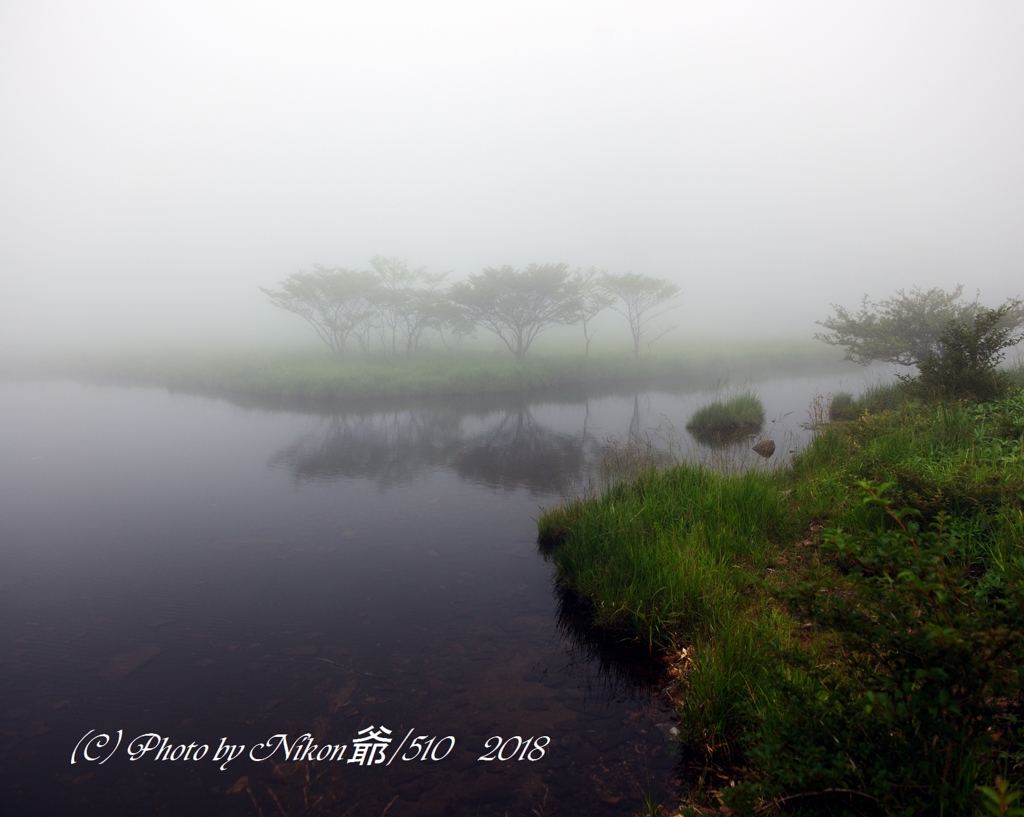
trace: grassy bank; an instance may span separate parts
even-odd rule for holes
[[[924,404],[906,399],[897,388],[879,387],[842,408],[852,419],[825,427],[787,471],[722,475],[692,464],[647,472],[598,496],[569,501],[544,513],[538,524],[558,579],[591,605],[594,621],[663,650],[672,658],[672,683],[690,772],[693,810],[726,806],[737,813],[972,814],[979,803],[978,785],[993,787],[996,776],[1024,783],[1024,757],[1019,730],[1024,660],[1024,392],[984,405]]]
[[[473,394],[533,394],[555,389],[585,392],[646,389],[681,390],[695,380],[740,379],[764,371],[779,375],[835,370],[835,352],[801,344],[761,344],[756,346],[688,347],[666,351],[665,355],[638,361],[622,355],[584,356],[539,353],[518,364],[505,353],[470,352],[424,353],[411,357],[336,360],[323,353],[149,353],[64,357],[7,362],[0,373],[10,377],[68,377],[98,382],[165,387],[177,391],[226,397],[239,401],[267,405],[330,408],[341,404],[386,398],[437,397]]]

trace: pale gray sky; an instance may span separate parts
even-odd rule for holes
[[[853,306],[865,291],[880,299],[899,287],[965,284],[992,304],[1024,291],[1024,4],[1017,2],[388,3],[54,2],[4,0],[0,12],[0,341],[6,351],[106,341],[255,339],[293,324],[267,304],[257,289],[313,263],[361,268],[376,253],[462,276],[490,265],[559,262],[668,277],[682,285],[681,337],[759,332],[809,337],[831,301]]]

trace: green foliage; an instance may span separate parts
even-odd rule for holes
[[[789,704],[767,719],[752,739],[750,755],[763,775],[756,787],[760,796],[828,788],[844,788],[868,793],[892,810],[962,813],[973,799],[976,776],[995,758],[994,734],[1006,728],[1002,701],[1019,692],[1022,676],[1021,628],[1024,624],[1024,591],[990,570],[976,577],[964,569],[958,555],[959,543],[943,515],[926,531],[912,520],[913,509],[893,510],[885,494],[891,486],[873,487],[863,482],[867,503],[882,508],[894,523],[890,528],[868,533],[830,532],[824,546],[848,569],[853,580],[840,591],[806,584],[788,595],[798,614],[833,633],[842,652],[826,673],[810,671],[801,657],[786,656],[804,678],[788,684]]]
[[[904,383],[898,381],[886,383],[880,382],[868,387],[857,398],[847,392],[839,392],[831,398],[828,408],[828,417],[830,421],[848,421],[855,420],[866,414],[879,414],[897,409],[911,397]]]
[[[852,420],[856,418],[855,405],[855,398],[851,393],[845,392],[839,392],[833,396],[829,406],[829,420],[836,421]]]
[[[1012,805],[1023,796],[1020,791],[1011,790],[1008,781],[997,775],[994,787],[978,787],[984,798],[982,802],[985,813],[993,815],[1004,815],[1008,817],[1024,817],[1024,808]]]
[[[884,383],[880,382],[865,389],[857,399],[855,405],[858,415],[866,411],[873,414],[878,414],[888,411],[894,411],[906,402],[909,396],[902,383],[898,382]]]
[[[622,632],[655,648],[670,649],[680,638],[686,641],[692,661],[685,706],[680,711],[680,727],[702,745],[727,754],[733,737],[745,729],[769,669],[763,662],[763,641],[785,625],[755,603],[748,591],[763,572],[770,541],[789,525],[778,474],[759,471],[724,476],[701,466],[683,464],[661,471],[649,469],[630,482],[615,485],[596,498],[570,500],[541,514],[538,524],[542,546],[549,551],[557,579],[591,605],[594,624]]]
[[[959,284],[951,293],[936,287],[926,291],[916,288],[909,291],[898,290],[896,296],[879,302],[870,302],[865,294],[860,310],[855,314],[838,305],[831,305],[837,314],[817,323],[830,331],[816,334],[815,338],[831,345],[846,347],[844,358],[865,365],[875,360],[905,365],[918,365],[929,357],[942,356],[941,338],[951,321],[965,326],[984,309],[977,300],[965,303],[962,299],[963,286]],[[1012,298],[1001,307],[1003,326],[1014,329],[1024,321],[1024,303]]]
[[[1024,746],[1018,724],[1024,702],[1024,394],[1013,390],[1002,399],[978,405],[916,402],[898,383],[857,399],[855,420],[827,426],[794,461],[791,473],[747,476],[776,480],[780,501],[757,538],[744,537],[729,520],[749,519],[758,493],[726,493],[709,482],[681,482],[674,468],[660,476],[651,471],[599,498],[579,501],[542,519],[562,543],[553,552],[557,575],[591,600],[597,620],[659,645],[686,645],[678,712],[682,739],[698,757],[732,758],[737,785],[717,794],[738,814],[782,809],[788,814],[962,814],[1018,807],[1012,787],[984,789],[996,777],[1019,779],[1024,770]],[[799,531],[820,529],[822,521],[832,526],[819,548],[789,546]]]
[[[1015,327],[1010,322],[1010,311],[1019,309],[1020,301],[1015,301],[994,310],[984,308],[976,313],[971,322],[951,320],[938,338],[938,349],[918,362],[919,378],[905,378],[906,382],[913,384],[915,391],[929,397],[978,400],[982,401],[997,398],[1009,388],[1010,380],[1007,373],[999,370],[998,366],[1005,356],[1005,349],[1015,346],[1021,339],[1021,335],[1013,335]]]
[[[737,585],[734,564],[759,564],[769,537],[785,520],[776,475],[760,472],[726,476],[696,465],[679,465],[662,472],[649,469],[632,482],[614,486],[597,498],[571,500],[543,513],[538,523],[543,534],[564,539],[552,556],[557,577],[594,605],[596,624],[631,630],[649,643],[665,646],[677,626],[711,621],[717,600],[735,595]]]
[[[532,264],[520,272],[507,265],[500,268],[487,268],[482,273],[469,276],[468,280],[454,285],[450,291],[451,299],[463,308],[471,321],[497,335],[519,362],[523,359],[536,337],[541,331],[554,325],[575,323],[579,306],[577,295],[570,283],[567,264]]]

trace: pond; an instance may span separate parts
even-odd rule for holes
[[[539,508],[596,482],[603,449],[632,431],[690,450],[684,422],[710,392],[606,396],[585,400],[484,400],[385,407],[333,415],[260,410],[160,390],[33,382],[0,384],[0,554],[0,790],[13,813],[249,815],[300,814],[634,814],[647,796],[669,803],[679,796],[671,711],[659,693],[659,663],[642,648],[611,642],[588,630],[576,605],[556,587],[535,539]],[[758,382],[782,457],[807,437],[800,426],[813,395],[841,388],[838,376]]]

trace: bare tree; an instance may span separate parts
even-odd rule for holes
[[[522,360],[539,332],[554,325],[575,323],[577,319],[578,299],[570,282],[567,264],[531,264],[524,270],[518,271],[509,266],[485,269],[481,274],[471,275],[467,281],[453,285],[449,291],[450,298],[463,308],[467,317],[474,323],[494,333],[502,340],[518,361]]]
[[[650,335],[654,321],[676,307],[671,302],[681,290],[679,286],[667,281],[636,273],[614,275],[603,273],[600,278],[601,286],[622,305],[611,307],[628,320],[633,341],[634,357],[638,359],[642,340],[646,339],[647,347],[675,327],[671,324]]]

